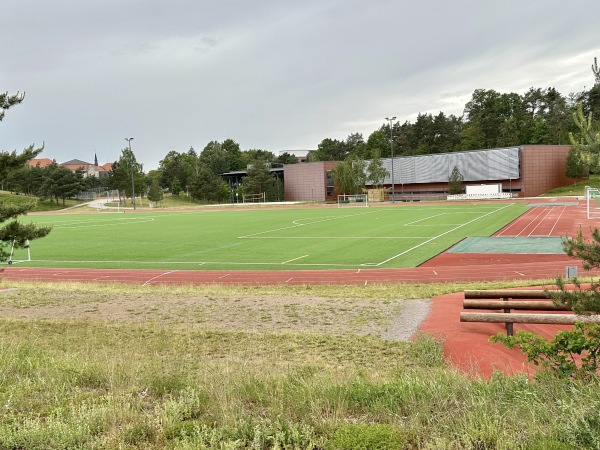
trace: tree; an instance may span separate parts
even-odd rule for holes
[[[17,248],[24,247],[28,241],[44,237],[51,232],[51,227],[39,227],[32,223],[26,224],[16,220],[19,216],[24,215],[34,207],[34,203],[14,204],[8,199],[4,198],[0,200],[0,224],[6,224],[0,227],[0,260],[6,260],[10,254],[9,247],[13,245]],[[11,171],[22,166],[28,161],[41,152],[43,148],[35,149],[32,145],[18,155],[14,152],[9,153],[4,151],[0,152],[0,173],[4,177],[9,175]],[[25,96],[20,94],[9,95],[7,92],[0,95],[0,122],[4,118],[5,112],[11,107],[21,103]]]
[[[366,171],[366,162],[355,156],[349,156],[346,160],[339,163],[333,168],[333,174],[336,186],[339,192],[345,194],[360,194],[365,185],[366,179],[365,169]]]
[[[81,173],[73,172],[64,166],[60,166],[55,163],[47,166],[43,169],[44,179],[40,188],[41,195],[48,198],[55,198],[57,205],[60,199],[65,207],[65,200],[76,195],[82,189],[83,183],[83,177]]]
[[[294,155],[287,152],[283,152],[276,158],[275,162],[281,163],[284,164],[294,164],[298,163],[298,158]]]
[[[449,178],[448,187],[449,194],[454,195],[459,194],[463,192],[462,184],[464,180],[464,177],[459,170],[457,166],[454,167]]]
[[[163,190],[160,186],[158,181],[156,178],[152,180],[152,183],[149,188],[147,197],[149,201],[159,204],[163,199],[164,193],[163,195]]]
[[[193,176],[189,187],[192,197],[199,200],[207,202],[218,202],[223,201],[229,198],[230,192],[229,188],[225,182],[211,171],[209,167],[201,164],[197,175]]]
[[[566,176],[573,179],[574,184],[576,183],[576,179],[588,177],[588,169],[586,165],[582,160],[579,153],[575,147],[571,147],[567,156],[566,163]]]
[[[342,161],[348,156],[348,149],[345,142],[334,139],[326,138],[321,141],[316,151],[309,152],[309,161]]]
[[[368,175],[367,180],[371,182],[375,187],[380,188],[383,184],[385,180],[389,175],[389,173],[383,165],[380,157],[378,151],[372,159],[369,164],[367,168]]]
[[[132,197],[132,175],[133,177],[133,188],[136,194],[141,196],[145,192],[146,188],[142,165],[136,161],[135,153],[128,148],[124,148],[118,161],[113,163],[112,170],[109,176],[108,184],[111,188],[119,191],[119,196]]]
[[[178,178],[174,178],[170,186],[170,190],[173,196],[179,196],[180,192],[181,192],[182,188],[181,184]]]
[[[200,164],[209,169],[216,176],[230,171],[230,164],[228,156],[220,143],[216,141],[211,141],[204,148],[199,157]]]
[[[265,193],[271,189],[274,185],[275,179],[272,175],[269,170],[268,164],[257,160],[248,171],[247,175],[242,182],[243,189],[245,194],[260,194]]]
[[[578,134],[570,133],[569,138],[571,144],[576,150],[582,161],[584,161],[593,172],[600,171],[600,136],[599,127],[597,123],[593,121],[592,112],[586,116],[583,111],[583,105],[579,103],[576,110],[573,114],[573,121],[579,130]]]

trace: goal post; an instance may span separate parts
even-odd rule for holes
[[[341,194],[337,196],[338,204],[338,208],[343,207],[368,207],[368,194],[351,194],[353,195],[345,194]]]
[[[593,219],[600,218],[600,189],[587,186],[585,187],[586,209],[587,219]]]
[[[264,192],[257,194],[243,194],[243,203],[265,203],[266,201],[266,194],[267,193]]]
[[[14,263],[28,262],[31,261],[30,244],[28,238],[22,246],[17,246],[15,241],[12,242],[10,251],[9,256],[6,262],[6,264],[12,265]]]
[[[116,201],[102,203],[98,203],[97,206],[97,212],[100,213],[120,213],[124,212],[124,210],[121,206],[121,204],[120,200],[114,200]]]

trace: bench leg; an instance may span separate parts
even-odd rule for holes
[[[505,325],[507,336],[513,336],[513,323],[511,322],[506,322]],[[504,313],[508,314],[512,313],[510,309],[504,309]],[[507,301],[509,300],[509,298],[505,298],[502,300]]]

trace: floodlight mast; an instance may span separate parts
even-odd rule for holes
[[[396,116],[394,116],[390,118],[386,117],[385,120],[388,120],[390,125],[390,135],[391,157],[391,175],[392,199],[392,203],[395,203],[395,192],[394,169],[394,162],[393,139],[393,121],[396,120]]]
[[[131,142],[134,138],[132,137],[130,138],[125,138],[126,141],[128,141],[129,155],[129,159],[131,176],[132,192],[132,197],[133,207],[134,211],[136,209],[135,196],[134,180],[133,167],[133,155],[131,149]]]

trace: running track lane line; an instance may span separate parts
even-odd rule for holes
[[[169,275],[169,274],[177,272],[177,270],[173,270],[173,271],[166,272],[155,276],[149,279],[141,285],[144,286],[145,286],[157,279],[161,277]]]

